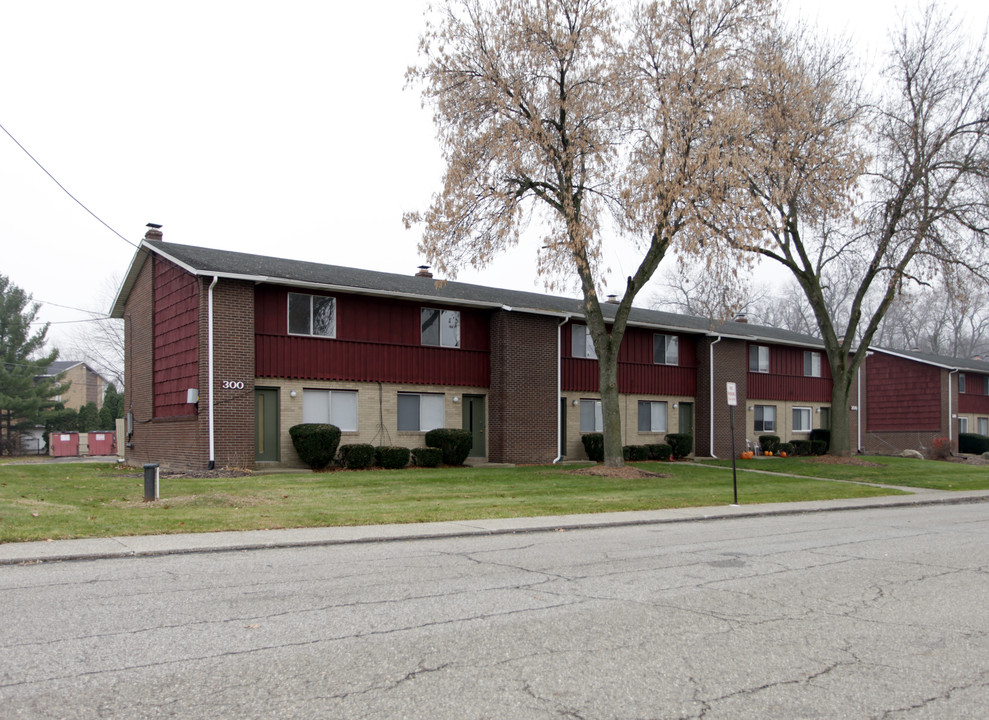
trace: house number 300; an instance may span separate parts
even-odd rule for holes
[[[233,389],[237,390],[244,389],[245,385],[243,381],[234,381],[226,380],[222,382],[222,389]]]

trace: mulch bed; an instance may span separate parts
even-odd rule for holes
[[[622,479],[668,478],[673,476],[666,474],[648,472],[632,466],[626,465],[622,467],[609,467],[602,465],[597,465],[590,467],[569,471],[569,474]]]

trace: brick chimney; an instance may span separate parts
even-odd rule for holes
[[[415,277],[432,278],[433,276],[431,272],[429,272],[429,265],[418,265],[418,271],[415,275]]]
[[[738,323],[746,324],[748,323],[747,316],[744,312],[737,314],[734,321]]]
[[[606,296],[606,303],[611,304],[620,304],[618,298],[616,294],[610,294]]]
[[[163,241],[163,234],[160,228],[163,227],[159,224],[153,223],[147,223],[146,226],[148,229],[145,234],[144,239],[151,241]]]

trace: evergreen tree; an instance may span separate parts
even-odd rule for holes
[[[96,403],[91,401],[87,403],[79,409],[78,418],[79,428],[79,432],[91,432],[103,429],[101,426],[99,412],[96,407]]]
[[[23,290],[10,282],[6,276],[0,274],[0,451],[12,452],[16,433],[38,423],[44,411],[55,406],[54,397],[65,389],[58,380],[47,375],[50,365],[57,359],[58,350],[42,355],[49,324],[31,334],[31,325],[36,319],[39,308]]]
[[[116,387],[113,383],[109,383],[104,394],[103,405],[99,412],[99,424],[101,430],[105,430],[112,431],[115,426],[115,419],[123,417],[124,403],[124,396],[116,391]]]

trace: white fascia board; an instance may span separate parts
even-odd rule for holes
[[[946,364],[916,357],[887,349],[869,346],[868,351],[875,353],[880,353],[919,363],[944,369],[953,370],[962,370],[967,369],[956,365]]]

